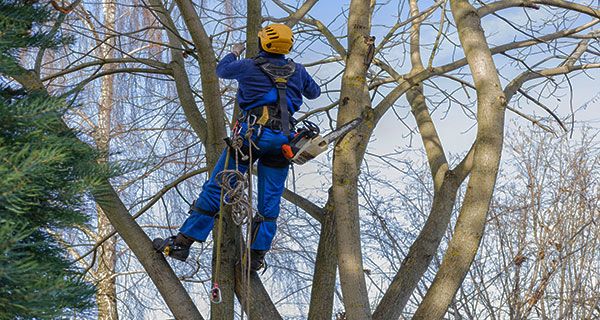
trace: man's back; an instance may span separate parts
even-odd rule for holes
[[[220,61],[217,67],[217,75],[222,78],[227,79],[237,79],[239,86],[237,97],[242,109],[246,110],[263,105],[275,105],[277,102],[277,91],[269,77],[260,68],[253,59],[244,59],[236,60],[235,54],[229,54]],[[286,93],[289,111],[293,113],[299,109],[302,103],[302,96],[310,99],[314,99],[320,95],[320,88],[301,64],[296,63],[296,70],[292,76],[288,79],[288,87]],[[258,56],[263,57],[270,63],[278,65],[285,65],[288,61],[283,54],[272,54],[263,51]]]

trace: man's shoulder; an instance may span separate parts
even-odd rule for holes
[[[254,58],[253,57],[251,58],[247,58],[239,59],[238,61],[242,63],[249,64],[255,64]]]

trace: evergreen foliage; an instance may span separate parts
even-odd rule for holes
[[[65,43],[65,39],[45,30],[45,24],[56,18],[45,3],[0,0],[0,75],[5,81],[0,90],[0,319],[56,319],[87,311],[93,304],[93,286],[84,281],[68,257],[67,248],[55,235],[70,231],[69,228],[87,223],[88,218],[83,209],[85,192],[99,183],[103,176],[96,164],[97,154],[78,140],[74,132],[65,127],[61,119],[67,108],[64,98],[51,97],[45,92],[27,92],[21,88],[9,87],[6,80],[26,69],[19,65],[18,55],[23,50],[51,48]]]

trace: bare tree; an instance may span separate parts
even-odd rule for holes
[[[483,249],[474,265],[474,273],[481,269],[480,276],[472,275],[467,283],[471,289],[473,300],[486,301],[487,313],[514,319],[525,319],[533,317],[563,319],[592,319],[598,315],[598,298],[595,281],[598,257],[598,232],[596,223],[599,201],[597,183],[599,156],[594,134],[587,129],[578,141],[549,137],[538,130],[531,133],[528,129],[522,129],[512,134],[508,147],[511,157],[505,168],[492,209]],[[477,310],[472,302],[464,301],[481,314],[484,310]]]

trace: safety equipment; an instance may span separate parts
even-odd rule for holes
[[[288,54],[291,50],[293,45],[294,39],[292,30],[288,26],[284,24],[272,24],[264,28],[259,31],[258,35],[262,49],[267,52],[271,53],[280,54]]]
[[[281,117],[281,111],[278,105],[266,105],[262,106],[256,107],[246,111],[238,120],[238,122],[246,122],[249,118],[252,120],[257,120],[253,123],[260,126],[259,133],[262,133],[262,128],[268,128],[274,130],[283,131],[283,125]],[[290,124],[290,128],[293,128],[297,121],[291,116],[289,119]]]
[[[286,64],[280,66],[269,62],[265,57],[256,57],[254,60],[256,64],[271,80],[277,89],[278,97],[278,106],[280,111],[280,115],[282,130],[285,136],[290,136],[290,114],[288,108],[286,92],[287,88],[288,79],[293,75],[296,70],[296,64],[290,59],[288,59]]]
[[[318,127],[311,122],[307,121],[302,121],[306,128],[300,128],[297,135],[287,144],[282,145],[282,151],[285,157],[294,164],[303,164],[327,150],[327,146],[343,136],[351,130],[355,128],[362,122],[362,118],[359,117],[341,126],[337,129],[329,133],[323,137],[319,135]]]
[[[166,239],[160,238],[155,238],[153,241],[153,245],[154,249],[158,252],[163,253],[167,256],[181,261],[185,261],[188,257],[190,252],[190,248],[194,241],[194,240],[186,236],[179,232],[177,236],[172,236]]]

